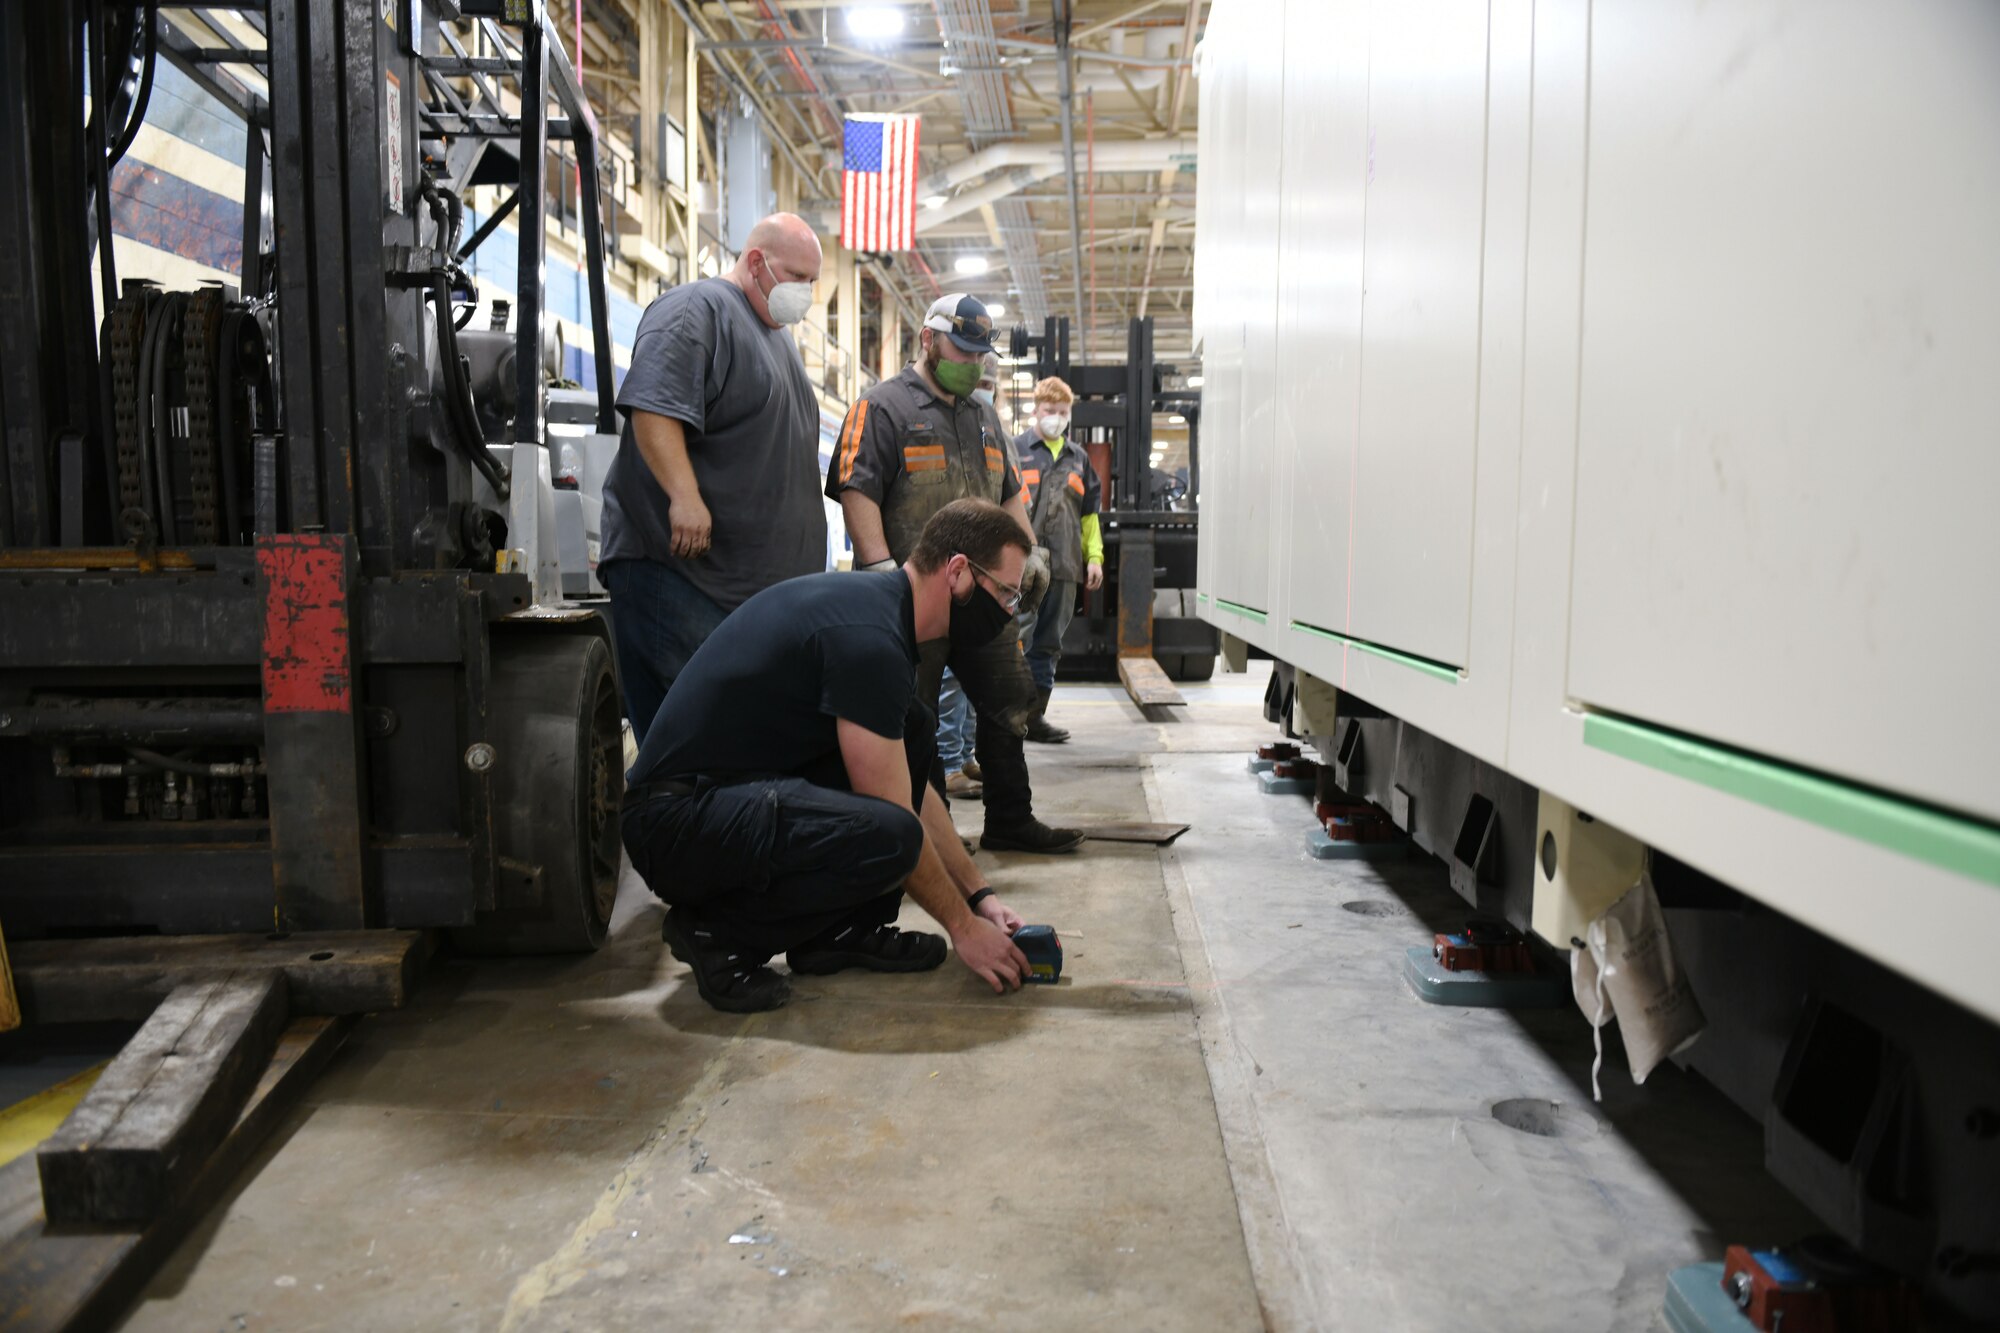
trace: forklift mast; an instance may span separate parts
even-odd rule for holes
[[[1077,396],[1071,411],[1071,432],[1090,457],[1106,502],[1101,521],[1106,550],[1106,581],[1102,590],[1083,593],[1082,613],[1072,622],[1064,640],[1064,659],[1075,668],[1102,670],[1151,656],[1172,679],[1205,679],[1212,674],[1218,643],[1214,630],[1196,617],[1194,598],[1198,520],[1193,498],[1198,494],[1200,394],[1166,386],[1173,371],[1154,360],[1154,320],[1141,316],[1128,322],[1127,357],[1123,365],[1092,365],[1072,360],[1069,318],[1049,317],[1040,336],[1016,326],[1008,350],[1017,360],[1033,355],[1035,378],[1060,377]],[[1169,408],[1185,415],[1189,430],[1189,482],[1184,491],[1151,463],[1154,413]]]

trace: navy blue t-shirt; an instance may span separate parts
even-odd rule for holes
[[[797,776],[840,790],[850,787],[839,748],[836,719],[845,719],[887,739],[903,741],[912,763],[914,795],[928,771],[935,730],[915,698],[917,654],[912,587],[902,570],[869,573],[826,573],[792,579],[754,595],[728,616],[688,661],[658,712],[628,779],[632,784],[703,777],[724,783],[760,777]]]

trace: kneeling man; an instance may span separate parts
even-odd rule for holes
[[[930,784],[936,720],[917,697],[918,643],[944,638],[979,646],[999,635],[1017,606],[1029,541],[1013,515],[985,499],[947,504],[928,521],[903,569],[810,575],[779,584],[744,601],[702,644],[674,683],[629,775],[621,826],[627,853],[646,884],[670,906],[663,934],[674,956],[691,966],[702,998],[719,1010],[749,1012],[777,1008],[789,998],[789,984],[767,962],[783,951],[793,973],[825,974],[849,967],[907,973],[938,967],[947,953],[943,938],[894,926],[905,890],[946,930],[961,961],[997,991],[1017,989],[1028,974],[1028,962],[1008,937],[1021,921],[992,895]]]

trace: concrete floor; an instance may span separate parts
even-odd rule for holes
[[[1057,924],[1066,944],[1066,984],[996,999],[954,961],[928,976],[799,978],[787,1010],[742,1018],[711,1012],[658,942],[660,908],[634,879],[623,885],[611,944],[588,960],[476,962],[440,958],[410,1009],[367,1020],[235,1192],[184,1245],[126,1322],[130,1329],[709,1329],[774,1319],[799,1328],[1642,1328],[1654,1323],[1669,1267],[1719,1254],[1725,1237],[1788,1238],[1810,1224],[1761,1172],[1758,1129],[1696,1081],[1668,1068],[1636,1090],[1609,1046],[1604,1107],[1589,1104],[1589,1031],[1573,1013],[1512,1016],[1423,1006],[1396,975],[1401,949],[1461,912],[1434,861],[1374,869],[1305,859],[1306,802],[1263,796],[1243,768],[1248,750],[1271,733],[1259,716],[1262,677],[1226,677],[1189,689],[1191,708],[1167,721],[1144,720],[1114,686],[1066,686],[1053,713],[1077,740],[1033,749],[1039,806],[1047,818],[1183,819],[1195,827],[1173,850],[1093,842],[1076,858],[988,857],[1000,893],[1029,919]],[[1543,1136],[1508,1127],[1490,1108],[1523,1098]]]

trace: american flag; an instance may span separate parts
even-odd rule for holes
[[[915,189],[920,117],[915,115],[848,116],[844,122],[844,156],[841,243],[850,250],[876,253],[915,248]]]

